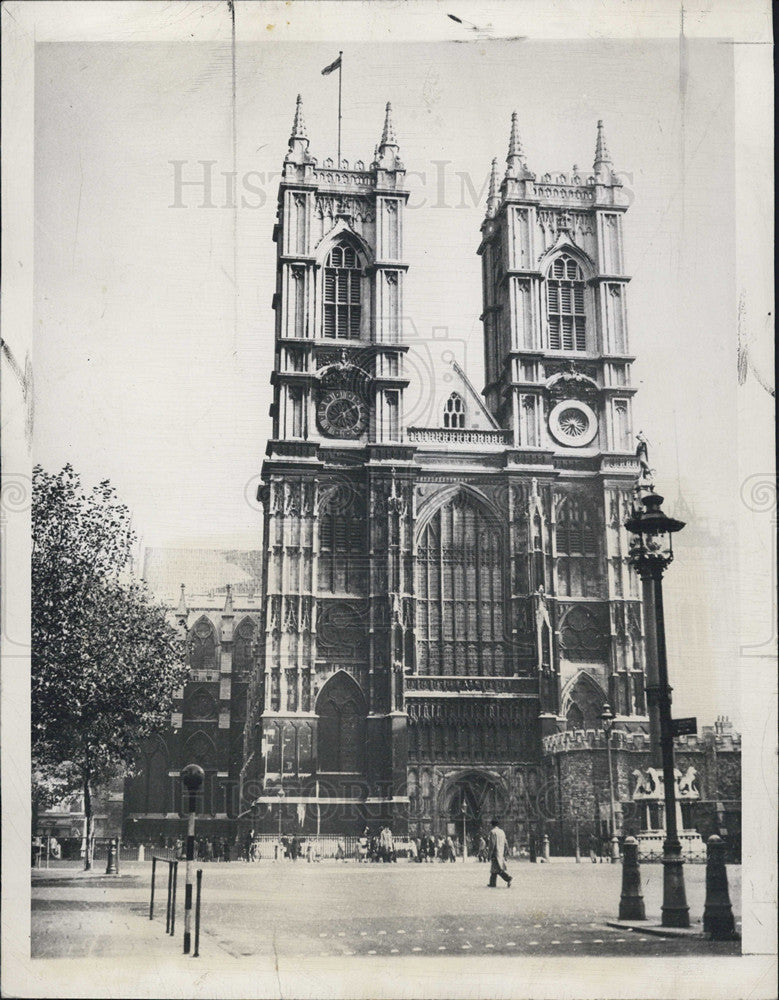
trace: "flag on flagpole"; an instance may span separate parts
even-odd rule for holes
[[[342,56],[340,54],[332,63],[327,66],[321,71],[321,75],[328,75],[341,67]]]

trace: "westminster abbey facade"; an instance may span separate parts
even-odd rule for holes
[[[277,199],[273,431],[263,468],[263,589],[257,660],[249,689],[241,784],[243,816],[259,829],[275,830],[274,802],[304,812],[316,805],[322,831],[358,832],[366,822],[389,822],[398,833],[444,832],[464,817],[473,831],[499,811],[512,839],[528,839],[548,783],[544,741],[566,730],[598,730],[603,702],[611,703],[621,730],[646,730],[641,605],[624,526],[638,469],[631,423],[631,361],[627,332],[623,224],[626,205],[599,122],[593,172],[536,176],[528,168],[514,115],[505,169],[493,164],[486,214],[481,229],[485,387],[480,395],[457,364],[432,386],[438,417],[432,426],[406,426],[402,296],[418,265],[404,258],[405,173],[389,107],[373,163],[319,163],[312,155],[299,99]]]

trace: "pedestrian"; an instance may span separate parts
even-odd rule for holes
[[[449,861],[454,863],[456,859],[456,850],[455,845],[453,839],[450,834],[446,839],[447,852]]]
[[[488,859],[487,843],[485,837],[479,834],[477,852],[479,862],[485,863]]]
[[[251,861],[251,851],[255,835],[253,827],[247,834],[244,842],[245,854],[245,859],[247,862]]]
[[[589,838],[588,843],[589,857],[594,865],[597,861],[597,853],[598,843],[596,838],[594,834],[591,834]]]
[[[345,847],[343,839],[339,838],[337,841],[337,846],[336,851],[335,860],[345,861]]]
[[[513,880],[506,870],[506,849],[507,845],[505,832],[503,831],[497,818],[493,818],[489,841],[491,865],[489,887],[496,887],[496,880],[498,876],[507,883],[509,889]]]
[[[310,837],[306,841],[306,859],[307,863],[312,863],[313,859],[313,843]]]

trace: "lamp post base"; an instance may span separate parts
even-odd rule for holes
[[[615,834],[610,841],[610,858],[612,865],[618,862],[620,858],[620,850],[619,839]]]
[[[671,844],[667,842],[664,846],[663,867],[663,903],[661,909],[662,914],[661,923],[662,927],[685,928],[690,928],[689,909],[687,904],[683,871],[684,861],[682,857],[680,844]]]

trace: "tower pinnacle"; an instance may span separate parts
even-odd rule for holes
[[[309,140],[302,107],[302,96],[297,94],[296,107],[292,130],[289,140],[288,150],[284,163],[302,166],[315,163],[309,152]]]
[[[398,148],[397,140],[395,135],[394,126],[392,119],[392,110],[391,103],[387,101],[385,114],[385,118],[381,140],[379,146],[379,155],[383,155],[384,147],[391,146]]]
[[[487,218],[493,218],[497,212],[500,201],[499,193],[500,189],[500,180],[497,157],[492,160],[491,172],[487,202]]]
[[[516,178],[520,177],[525,167],[525,157],[519,132],[518,119],[518,114],[516,111],[512,113],[511,122],[511,129],[508,153],[506,161],[507,165],[506,176]]]
[[[385,117],[382,134],[377,150],[375,165],[381,169],[391,171],[404,170],[399,153],[399,147],[395,132],[392,116],[392,109],[391,102],[386,102]]]
[[[308,141],[307,131],[303,115],[302,102],[302,96],[298,93],[296,101],[296,108],[291,136],[290,137],[290,145],[294,139],[303,139]]]
[[[596,177],[606,175],[607,180],[612,164],[611,155],[607,146],[603,121],[599,120],[597,124],[597,134],[594,167],[594,172]]]

